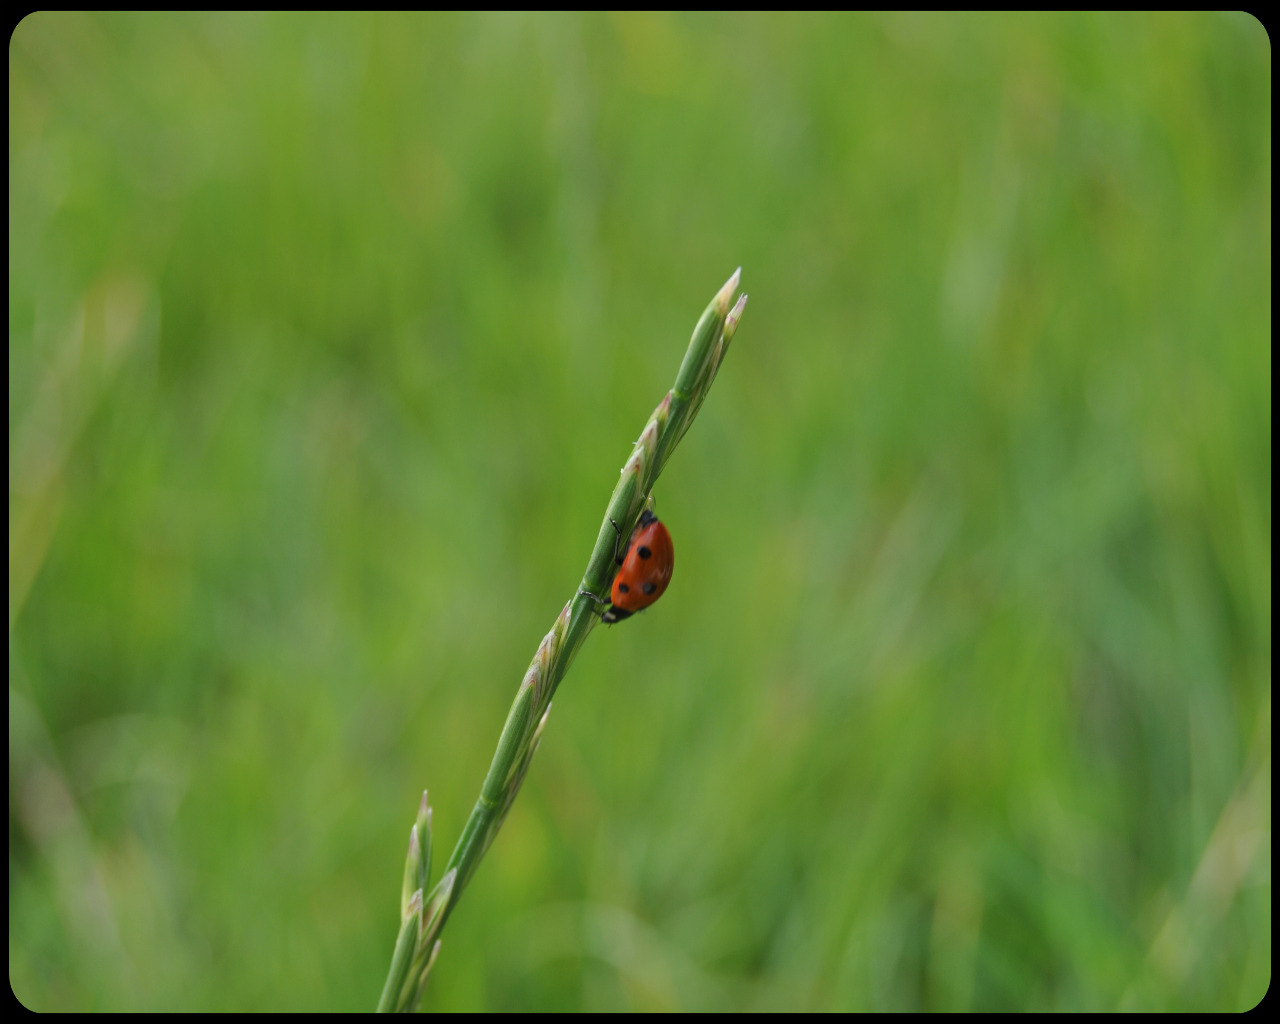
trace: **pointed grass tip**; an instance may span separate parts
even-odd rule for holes
[[[402,920],[406,922],[416,917],[420,916],[423,906],[423,894],[421,889],[416,889],[405,903],[405,905],[402,916]]]
[[[660,427],[665,425],[665,421],[669,415],[669,397],[664,399],[648,422],[637,442],[637,450],[643,452],[644,459],[651,458],[658,442]]]
[[[729,310],[731,302],[739,284],[742,268],[739,267],[720,290],[717,294],[714,303],[717,314],[721,317],[725,317]]]
[[[455,867],[450,870],[440,879],[427,902],[425,910],[430,919],[434,920],[448,903],[452,895],[458,869]]]
[[[726,317],[724,329],[724,339],[726,343],[731,339],[737,327],[748,300],[748,295],[745,293],[740,296],[735,304]]]
[[[531,738],[531,744],[535,745],[539,742],[548,720],[550,710],[552,705],[549,703],[546,709],[542,715],[535,729]]]
[[[419,840],[429,843],[430,839],[432,816],[432,809],[429,803],[428,792],[424,790],[417,813],[415,823],[419,832]]]

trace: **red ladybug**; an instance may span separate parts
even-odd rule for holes
[[[666,590],[672,574],[674,563],[674,548],[669,532],[653,513],[646,509],[642,514],[638,523],[621,555],[615,554],[615,560],[620,566],[611,589],[611,605],[602,613],[602,621],[609,624],[623,620],[654,603]]]

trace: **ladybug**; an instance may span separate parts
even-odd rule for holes
[[[670,581],[674,564],[674,547],[667,527],[647,508],[642,514],[624,550],[619,555],[615,543],[615,560],[620,567],[612,585],[610,606],[602,613],[602,622],[609,624],[621,621],[654,603],[665,591]],[[611,519],[614,529],[618,530],[617,524]]]

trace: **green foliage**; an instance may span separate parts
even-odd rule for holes
[[[1271,563],[1271,76],[1267,34],[1248,16],[35,16],[19,25],[9,47],[10,981],[33,1009],[368,1009],[387,973],[410,808],[431,785],[437,862],[462,832],[521,671],[578,581],[613,480],[685,348],[691,313],[739,262],[753,294],[749,325],[656,493],[678,553],[672,587],[653,610],[597,635],[574,661],[521,792],[448,930],[425,1009],[1241,1009],[1270,983]]]

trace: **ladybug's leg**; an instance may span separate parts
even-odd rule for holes
[[[617,535],[615,542],[614,560],[617,565],[621,565],[623,560],[622,555],[619,550],[621,539],[621,532],[620,528],[614,519],[610,516],[609,521],[614,528]],[[607,608],[611,602],[600,597],[592,592],[585,589],[580,589],[578,593],[589,598],[599,606]]]
[[[614,559],[616,564],[620,566],[623,561],[623,556],[619,549],[621,541],[621,532],[619,527],[614,519],[610,516],[609,521],[614,528],[616,533]]]

